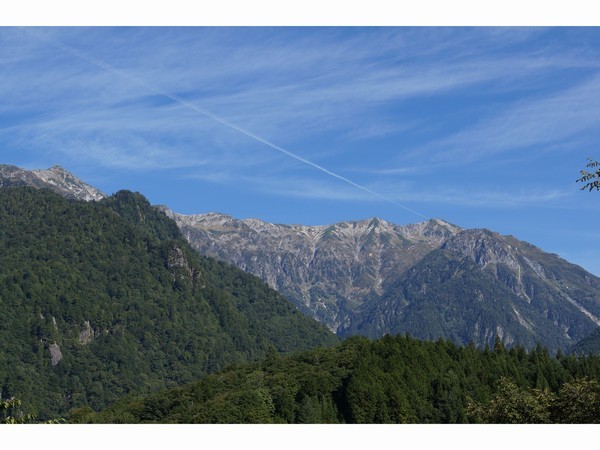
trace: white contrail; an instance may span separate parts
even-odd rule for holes
[[[156,86],[122,71],[107,63],[91,56],[79,50],[47,37],[39,34],[28,29],[24,29],[25,32],[44,42],[60,49],[72,55],[119,77],[123,78],[152,92],[170,99],[184,106],[210,118],[220,123],[229,128],[237,131],[277,151],[333,177],[361,190],[393,204],[406,210],[414,214],[427,219],[426,216],[385,196],[321,166],[271,142],[270,141],[247,130],[209,111],[178,96],[162,90]]]

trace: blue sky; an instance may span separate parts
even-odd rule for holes
[[[59,164],[108,194],[124,188],[142,192],[153,204],[166,204],[180,213],[223,212],[240,218],[255,217],[278,223],[325,224],[377,216],[402,225],[437,217],[467,228],[487,228],[525,240],[600,275],[600,232],[596,226],[600,212],[600,193],[581,192],[575,182],[588,157],[600,157],[600,28],[508,28],[402,27],[380,28],[343,27],[323,28],[201,27],[191,28],[0,28],[0,162],[31,169]]]

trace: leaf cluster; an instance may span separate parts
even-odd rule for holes
[[[583,424],[600,423],[600,383],[596,380],[590,380],[586,378],[576,379],[562,385],[558,392],[553,392],[549,389],[520,388],[513,382],[506,378],[502,378],[499,383],[498,391],[492,400],[486,404],[470,403],[467,408],[470,414],[476,417],[482,423],[521,424],[550,424],[554,423],[571,424]]]
[[[591,191],[595,189],[600,191],[600,168],[595,171],[590,172],[585,170],[580,170],[581,177],[575,181],[585,183],[580,189],[583,190],[587,190]],[[588,162],[585,166],[591,169],[596,168],[600,166],[600,162],[596,161],[591,158],[588,158]]]
[[[35,420],[36,415],[32,414],[24,414],[21,409],[21,400],[14,398],[4,401],[0,399],[0,423],[7,424],[20,424],[29,423]]]

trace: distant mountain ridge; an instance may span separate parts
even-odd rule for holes
[[[277,225],[254,219],[241,220],[215,213],[184,216],[162,208],[176,222],[192,246],[201,253],[224,260],[260,277],[289,298],[303,311],[320,321],[341,336],[359,334],[376,337],[389,333],[407,333],[426,339],[449,338],[458,343],[492,344],[498,335],[506,345],[521,344],[531,348],[540,342],[552,350],[569,348],[600,324],[600,279],[581,268],[525,242],[484,229],[464,229],[440,219],[402,226],[378,218],[323,226]]]

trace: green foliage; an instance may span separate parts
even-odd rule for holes
[[[192,250],[180,234],[175,223],[149,204],[140,194],[122,191],[100,202],[88,203],[66,199],[49,191],[26,188],[2,188],[0,192],[0,338],[0,398],[19,397],[43,420],[65,415],[70,409],[78,408],[80,414],[105,407],[128,395],[147,393],[193,381],[231,365],[261,359],[270,348],[282,353],[337,343],[337,339],[325,328],[303,315],[262,281],[231,266],[200,256]]]
[[[14,397],[6,401],[0,400],[0,424],[27,424],[36,422],[36,415],[31,413],[25,414],[22,410],[22,401]],[[41,423],[48,424],[57,424],[66,422],[64,418],[54,418]]]
[[[7,424],[21,424],[30,423],[35,420],[35,414],[24,414],[21,409],[21,400],[14,398],[4,401],[0,400],[0,423]]]
[[[521,390],[511,381],[505,378],[501,378],[499,382],[498,392],[495,396],[489,403],[484,405],[472,403],[468,404],[467,410],[469,414],[473,415],[478,421],[484,423],[517,424],[551,423],[550,407],[556,396],[546,389],[543,390],[531,388],[527,390]]]
[[[560,390],[558,396],[551,406],[551,411],[554,422],[561,423],[583,424],[590,423],[600,423],[600,383],[596,380],[591,380],[584,378],[563,385]]]
[[[592,158],[588,158],[588,164],[585,166],[592,169],[599,168],[594,172],[589,172],[585,170],[581,170],[581,177],[575,181],[585,183],[581,188],[581,190],[587,190],[591,191],[595,189],[600,191],[600,167],[600,162],[596,161],[595,162]]]
[[[134,423],[489,423],[543,423],[588,422],[600,419],[599,404],[600,357],[550,356],[544,347],[539,346],[528,353],[522,346],[507,350],[500,343],[493,349],[478,350],[473,346],[460,347],[446,340],[422,341],[406,336],[388,336],[375,341],[353,336],[335,348],[321,348],[285,356],[272,355],[259,363],[234,367],[191,384],[150,395],[122,401],[99,413],[77,411],[70,421],[81,423],[113,423],[125,420]]]
[[[541,390],[533,388],[520,389],[512,381],[502,378],[497,395],[488,404],[469,404],[469,412],[479,421],[485,423],[504,423],[508,424],[539,423],[564,423],[577,424],[600,423],[600,385],[597,380],[579,379],[565,383],[556,394],[546,389]]]

